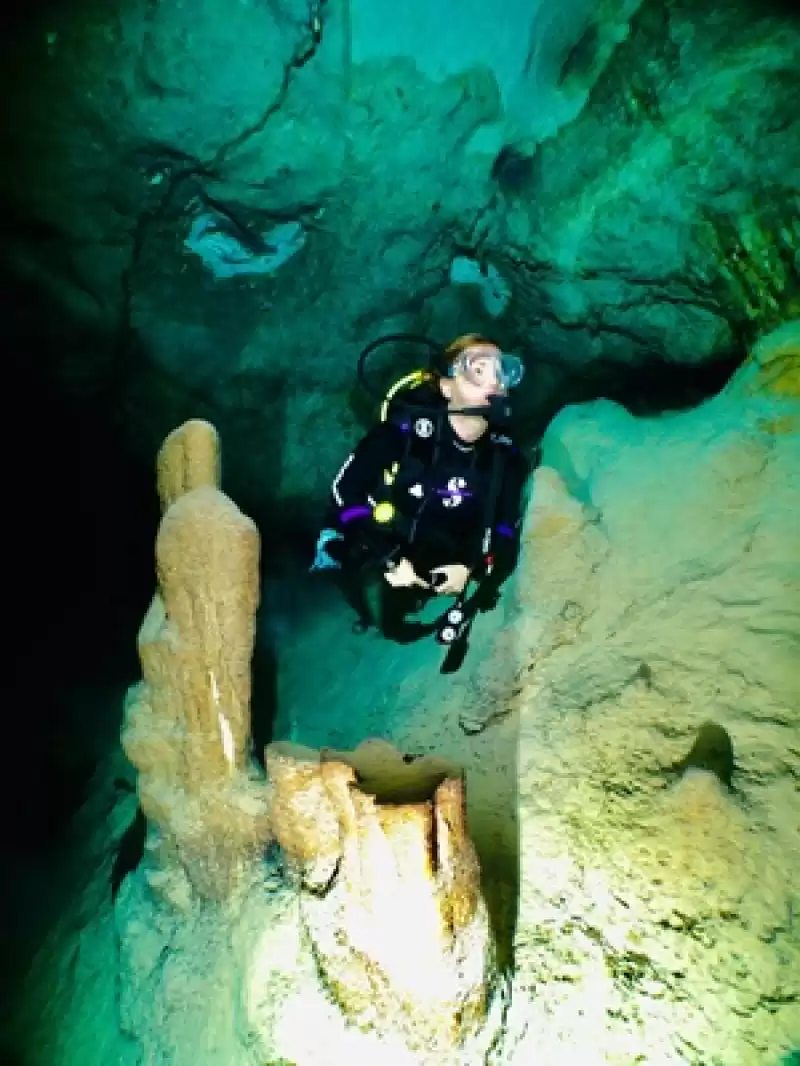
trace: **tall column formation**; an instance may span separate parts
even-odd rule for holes
[[[157,482],[163,513],[156,540],[157,589],[137,638],[144,680],[129,693],[122,737],[124,750],[139,772],[139,800],[150,826],[151,882],[161,886],[175,900],[188,886],[179,887],[182,873],[200,897],[220,899],[229,896],[245,879],[252,856],[269,836],[267,789],[249,774],[251,666],[259,591],[259,536],[256,527],[219,488],[219,441],[213,425],[194,419],[175,430],[164,442],[157,459]]]
[[[274,789],[272,812],[274,833],[297,872],[303,922],[325,987],[347,1019],[361,1028],[401,1040],[425,1062],[439,1061],[477,1030],[484,1021],[493,974],[494,956],[487,910],[480,892],[478,859],[467,831],[463,774],[457,767],[430,757],[409,762],[389,744],[375,739],[363,742],[354,752],[315,751],[280,742],[266,749],[267,770]]]

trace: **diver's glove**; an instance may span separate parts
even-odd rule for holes
[[[403,588],[420,587],[428,590],[431,585],[416,573],[412,564],[408,559],[402,557],[398,559],[387,560],[384,578],[390,586]]]
[[[470,575],[470,569],[463,564],[456,563],[432,568],[431,573],[431,586],[438,595],[462,595],[469,581]]]

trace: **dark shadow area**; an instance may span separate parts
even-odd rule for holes
[[[116,857],[111,871],[111,898],[115,899],[125,877],[136,869],[144,854],[147,826],[146,820],[141,808],[137,807],[136,814],[121,839]]]
[[[744,10],[752,15],[755,20],[763,20],[764,18],[777,17],[800,24],[800,7],[796,0],[744,0]]]
[[[253,757],[264,767],[264,749],[272,741],[274,725],[277,709],[277,659],[271,642],[257,641],[252,662],[251,733]]]
[[[70,886],[68,828],[88,794],[97,764],[119,736],[124,688],[140,676],[135,637],[154,590],[153,537],[159,515],[153,472],[131,456],[116,423],[109,396],[65,390],[53,372],[64,351],[85,352],[88,364],[110,343],[73,323],[41,292],[4,275],[0,279],[0,306],[4,327],[4,409],[1,421],[4,465],[5,567],[3,577],[6,623],[5,745],[10,757],[0,780],[0,802],[6,812],[3,839],[5,865],[0,900],[3,910],[4,971],[0,991],[3,1006],[16,994],[16,981]],[[0,1047],[0,1061],[10,1061],[8,1049]]]
[[[120,716],[121,707],[79,706],[67,694],[84,687],[123,685],[139,676],[135,637],[153,589],[153,537],[158,515],[153,474],[132,460],[109,418],[96,400],[65,396],[47,376],[47,353],[37,349],[35,339],[18,332],[5,364],[6,412],[3,420],[8,562],[3,585],[11,614],[12,642],[7,699],[14,712],[6,716],[7,746],[25,753],[26,774],[34,767],[35,780],[28,783],[26,800],[6,830],[5,847],[24,852],[44,850],[54,843],[84,797],[97,752],[96,735],[114,733],[106,715]],[[14,320],[7,289],[3,311],[6,324]],[[2,789],[14,794],[16,783],[4,774]]]
[[[590,22],[580,37],[571,47],[564,58],[557,81],[558,86],[562,87],[569,81],[573,80],[578,81],[589,73],[593,64],[596,60],[601,39],[600,32],[601,28],[598,22]]]
[[[575,377],[572,387],[580,396],[586,389],[592,397],[604,397],[619,403],[636,416],[648,416],[691,409],[722,390],[744,359],[743,353],[711,361],[690,365],[666,361],[662,358],[651,357],[646,364],[628,367],[599,361],[586,371]]]
[[[20,1058],[10,1053],[5,1052],[0,1048],[0,1066],[25,1066],[24,1061]]]
[[[255,407],[257,422],[250,429],[267,442],[264,451],[270,456],[269,463],[259,462],[257,491],[251,493],[242,482],[249,473],[239,470],[236,482],[228,488],[225,483],[225,440],[221,442],[223,453],[223,489],[231,494],[238,507],[256,523],[260,537],[260,562],[261,594],[256,623],[256,637],[251,667],[251,745],[253,757],[264,766],[264,749],[272,740],[277,707],[277,645],[288,624],[285,614],[291,610],[291,576],[298,570],[303,548],[308,559],[312,557],[313,534],[303,525],[301,517],[290,508],[285,513],[276,489],[283,484],[283,469],[287,434],[286,419],[288,382],[283,378],[264,378],[264,405]],[[269,409],[269,420],[264,420],[262,412]]]
[[[497,735],[497,764],[498,768],[496,792],[502,799],[502,831],[478,832],[474,838],[481,865],[481,880],[496,945],[498,965],[501,972],[510,973],[514,966],[514,952],[522,879],[519,804],[520,755],[519,716],[514,715],[514,729]],[[521,541],[502,567],[481,586],[476,605],[480,613],[508,609],[502,629],[497,633],[498,644],[492,648],[493,657],[498,651],[505,665],[501,676],[494,666],[488,676],[495,679],[486,687],[480,706],[482,727],[469,729],[467,717],[461,716],[460,725],[466,736],[493,730],[496,723],[506,716],[514,698],[523,665],[521,644],[516,634],[514,598],[514,578],[520,562]],[[529,483],[536,466],[536,459],[529,456],[524,497],[529,498]]]
[[[745,359],[746,353],[736,352],[714,360],[698,364],[678,364],[654,355],[647,364],[633,365],[600,360],[576,370],[555,359],[549,359],[541,353],[530,356],[529,365],[533,368],[529,382],[523,383],[519,402],[516,406],[522,431],[519,436],[529,445],[532,439],[539,439],[553,418],[566,406],[605,399],[618,403],[639,418],[690,410],[721,391]],[[546,371],[555,381],[537,395],[536,370],[537,362],[546,367]],[[525,416],[532,402],[539,402],[529,421]]]
[[[481,888],[488,912],[496,951],[498,971],[509,975],[514,969],[514,949],[520,893],[520,850],[518,844],[514,854],[510,851],[489,850],[479,839],[476,843],[481,869]],[[515,810],[513,823],[517,826],[518,818]]]
[[[505,145],[499,151],[493,162],[490,174],[491,179],[495,182],[501,191],[508,196],[522,195],[532,190],[537,177],[537,165],[535,155],[523,150],[515,145]]]
[[[9,37],[21,29],[29,26],[39,18],[53,15],[63,10],[65,6],[64,0],[29,0],[25,5],[10,5],[4,9],[0,15],[0,33],[5,37]]]

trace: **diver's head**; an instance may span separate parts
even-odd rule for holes
[[[440,387],[450,409],[456,411],[466,408],[492,407],[497,400],[508,395],[509,390],[520,382],[525,368],[517,356],[504,353],[495,343],[478,334],[467,334],[456,338],[446,349],[447,370],[445,376],[441,378]],[[463,427],[469,429],[469,436],[476,438],[486,431],[489,420],[478,415],[465,415],[458,418]]]

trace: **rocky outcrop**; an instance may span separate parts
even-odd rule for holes
[[[249,880],[252,865],[268,842],[269,822],[266,790],[250,774],[250,673],[259,585],[258,557],[259,537],[255,526],[218,487],[219,461],[216,431],[207,423],[191,421],[166,439],[158,460],[158,488],[164,511],[156,542],[158,588],[137,640],[145,680],[128,693],[122,739],[124,751],[137,770],[140,806],[151,827],[147,876],[151,887],[185,910],[196,893],[202,898],[225,899]]]
[[[299,876],[301,919],[325,986],[348,1020],[362,1030],[401,1040],[424,1063],[448,1060],[485,1021],[493,978],[493,949],[488,914],[481,895],[478,862],[467,831],[463,774],[456,768],[432,757],[410,762],[386,742],[372,739],[350,753],[305,750],[278,743],[267,748],[267,770],[274,789],[272,812],[274,833]]]
[[[485,898],[509,903],[513,962],[512,992],[503,1035],[485,1061],[494,1064],[628,1063],[639,1057],[664,1064],[730,1062],[751,1066],[788,1062],[798,1047],[800,948],[797,919],[800,845],[800,672],[800,548],[796,531],[800,504],[800,331],[791,322],[761,339],[725,390],[693,411],[641,419],[609,401],[568,408],[553,422],[544,440],[543,461],[533,478],[520,565],[496,613],[478,617],[463,670],[440,678],[437,650],[420,645],[382,656],[379,681],[373,658],[326,619],[299,633],[282,682],[281,704],[294,738],[316,746],[335,728],[337,745],[379,727],[402,751],[444,751],[466,769],[471,832],[485,873]],[[336,648],[306,669],[313,650],[334,642]],[[327,700],[325,715],[303,714],[318,697]]]
[[[217,435],[212,425],[195,419],[171,433],[159,454],[157,484],[164,513],[156,542],[158,589],[138,637],[144,680],[128,694],[122,739],[125,753],[138,771],[138,800],[149,830],[139,870],[117,887],[116,923],[121,959],[119,1007],[124,1032],[150,1054],[177,1064],[195,1061],[244,1062],[251,1046],[269,1061],[287,1054],[296,1062],[316,1066],[327,1044],[340,1047],[348,1026],[370,1036],[379,1057],[423,1065],[457,1061],[464,1048],[483,1038],[496,987],[493,934],[481,891],[479,863],[467,830],[464,778],[459,768],[440,759],[405,757],[389,744],[373,738],[352,752],[314,751],[280,742],[266,748],[267,779],[250,761],[250,672],[258,582],[258,536],[254,526],[219,489],[220,463]],[[327,1013],[319,1031],[286,1032],[293,1000]],[[168,1020],[152,1025],[154,1006]]]
[[[639,420],[609,401],[565,410],[549,429],[533,486],[514,600],[495,635],[476,629],[468,678],[415,676],[408,648],[400,665],[387,655],[378,683],[373,655],[349,654],[340,633],[334,649],[327,619],[308,629],[297,647],[306,720],[293,711],[293,731],[305,735],[370,734],[377,720],[396,746],[373,742],[351,751],[301,749],[294,738],[267,750],[274,795],[271,820],[289,873],[273,878],[278,887],[248,893],[224,937],[208,909],[169,921],[151,911],[144,880],[131,877],[121,891],[122,948],[139,980],[122,999],[129,1032],[163,1051],[179,1015],[221,1061],[236,1063],[247,1045],[266,1060],[328,1066],[360,1056],[404,1066],[426,1063],[559,1066],[572,1061],[615,1063],[637,1057],[703,1066],[716,1058],[749,1066],[779,1061],[797,1047],[800,952],[796,915],[800,819],[797,649],[800,641],[800,559],[795,528],[800,498],[800,404],[797,329],[789,324],[761,341],[726,390],[691,413]],[[514,875],[498,862],[511,835],[519,849],[510,999],[492,996],[490,942],[474,856],[465,828],[460,771],[443,761],[404,760],[397,751],[451,751],[467,769],[470,832],[487,857],[484,880]],[[178,1011],[161,1031],[149,1022],[165,984]],[[507,775],[514,777],[504,826],[497,798]],[[214,1033],[195,1007],[199,1001],[220,1007]],[[185,1043],[170,1061],[189,1064],[196,1045],[185,1029]],[[235,979],[239,992],[235,1010],[218,990]],[[468,737],[457,729],[467,704],[473,717]],[[423,1002],[418,996],[431,974],[439,975]],[[482,1018],[500,1002],[506,1013]]]
[[[134,797],[114,793],[122,769],[113,763],[87,812],[95,829],[74,840],[73,862],[82,870],[80,892],[36,953],[24,986],[26,1006],[5,1045],[34,1066],[294,1062],[296,1066],[337,1066],[355,1060],[419,1066],[425,1035],[439,1041],[436,1066],[563,1066],[567,1062],[629,1063],[637,1056],[673,1066],[788,1062],[798,1047],[800,353],[797,326],[787,325],[755,346],[726,391],[690,413],[639,420],[609,401],[564,410],[544,439],[544,462],[534,476],[522,557],[511,597],[477,620],[463,674],[439,676],[440,648],[426,644],[401,649],[365,644],[344,625],[344,609],[311,616],[282,654],[281,702],[290,743],[269,750],[277,802],[272,807],[274,842],[249,868],[231,905],[231,863],[217,864],[218,817],[236,815],[239,796],[228,785],[247,778],[247,692],[237,665],[244,661],[252,607],[253,528],[232,508],[211,506],[201,544],[182,503],[211,499],[218,483],[218,443],[209,426],[193,423],[169,439],[158,479],[169,536],[159,537],[159,594],[165,607],[142,646],[145,683],[134,690],[125,746],[140,765],[142,801],[157,827],[144,865],[123,881],[113,908],[108,884],[116,842],[130,821]],[[511,998],[497,995],[474,1042],[458,1027],[457,1002],[479,1027],[493,974],[482,899],[504,897],[514,905]],[[197,660],[210,663],[222,681],[218,708],[213,684],[195,686]],[[448,993],[420,1003],[419,980],[437,972]],[[234,567],[224,587],[200,579],[212,557],[215,567]],[[247,823],[226,823],[235,846],[250,839],[236,825],[261,826],[262,806]],[[204,641],[190,605],[211,596]],[[481,862],[481,892],[464,816]],[[363,738],[383,733],[393,748]]]
[[[764,338],[725,392],[689,414],[640,421],[607,401],[567,410],[549,427],[534,485],[519,586],[519,613],[514,630],[519,679],[498,729],[518,728],[522,885],[516,943],[518,1008],[518,1055],[546,1064],[577,1060],[615,1062],[623,1046],[664,1062],[734,1061],[751,1066],[778,1061],[796,1045],[800,1023],[800,937],[796,917],[800,876],[800,670],[800,548],[797,519],[800,509],[800,331],[795,324]]]

